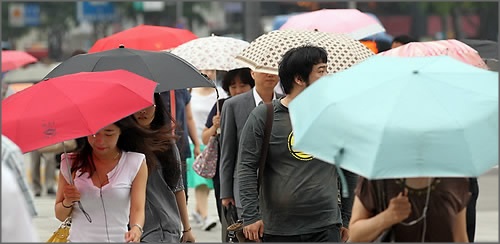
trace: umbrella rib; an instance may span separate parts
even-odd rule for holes
[[[67,99],[73,102],[74,102],[74,101],[71,96],[69,96],[63,92],[56,86],[52,84],[51,84],[54,88],[60,91],[62,96],[66,97]],[[83,116],[81,117],[85,117],[82,115],[84,115],[83,113],[77,105],[77,108],[78,112]],[[87,120],[84,120],[86,125],[87,125],[87,128],[91,128],[90,127]]]

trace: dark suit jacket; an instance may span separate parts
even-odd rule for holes
[[[221,114],[221,141],[220,174],[220,185],[221,183],[220,195],[221,199],[233,197],[235,200],[237,207],[241,207],[239,196],[239,186],[237,182],[236,166],[238,147],[241,131],[247,119],[251,112],[255,107],[255,102],[253,89],[249,91],[231,98],[224,103]]]

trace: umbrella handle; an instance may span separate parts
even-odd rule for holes
[[[347,198],[349,197],[349,194],[347,182],[344,175],[342,170],[341,169],[338,165],[339,164],[335,164],[337,171],[341,181],[342,193],[342,197]]]
[[[216,112],[217,110],[216,114],[219,115],[220,115],[219,100],[219,93],[217,88],[215,88],[217,98],[216,99]],[[221,132],[220,126],[218,129],[217,127],[216,133],[218,134],[222,133]]]
[[[337,170],[337,172],[341,181],[342,195],[342,197],[347,198],[349,197],[349,190],[347,182],[344,174],[340,167],[340,159],[344,152],[344,150],[342,147],[334,157],[335,166]]]
[[[66,161],[69,178],[69,184],[74,185],[73,177],[72,175],[71,168],[69,162],[68,157],[65,146],[64,141],[62,143],[63,147],[63,151],[65,155],[65,161]],[[90,216],[84,209],[81,203],[81,201],[77,201],[78,205],[78,206],[89,222],[90,223],[92,223],[92,220]]]
[[[71,185],[75,185],[74,184],[72,176],[71,168],[69,162],[68,157],[65,146],[64,141],[62,143],[63,147],[63,151],[65,155],[65,161],[66,161],[69,178],[69,182]]]

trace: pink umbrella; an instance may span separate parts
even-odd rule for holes
[[[31,63],[37,62],[37,59],[33,56],[23,51],[11,50],[3,50],[1,53],[1,65],[2,67],[1,72],[5,72],[11,70],[16,69],[25,65]]]
[[[339,33],[346,34],[354,39],[359,40],[377,33],[385,32],[384,27],[373,17],[356,9],[324,9],[295,15],[290,17],[280,28],[280,30],[288,29],[303,30],[316,30],[324,32]]]
[[[413,42],[382,52],[376,55],[387,56],[399,56],[406,57],[429,56],[433,56],[446,55],[471,65],[484,69],[488,69],[488,67],[481,57],[479,55],[477,51],[464,43],[454,39],[449,39],[447,40],[443,40],[423,42]]]

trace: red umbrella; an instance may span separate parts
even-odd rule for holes
[[[188,30],[163,26],[140,25],[135,27],[119,32],[99,40],[90,48],[89,53],[103,51],[118,48],[121,43],[127,48],[153,51],[157,51],[174,48],[181,44],[197,38],[197,36]]]
[[[16,69],[30,63],[33,63],[38,61],[35,57],[23,51],[11,50],[2,50],[1,55],[1,65],[2,67],[1,72],[5,72],[11,70]]]
[[[125,70],[115,70],[102,72],[84,72],[47,79],[15,94],[2,101],[2,133],[16,143],[24,153],[50,145],[71,139],[94,134],[102,128],[118,120],[153,104],[153,95],[157,83]]]

